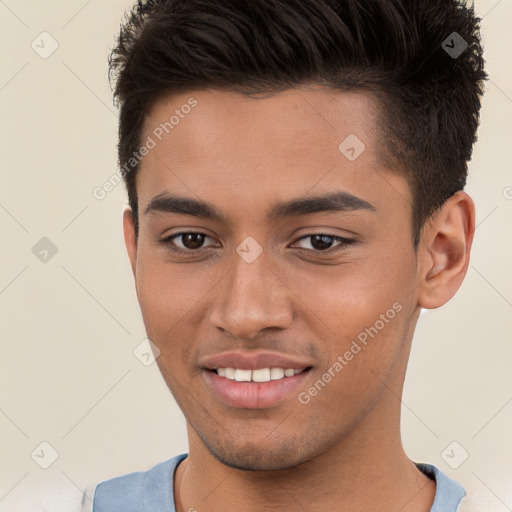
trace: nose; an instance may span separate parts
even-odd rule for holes
[[[261,330],[268,328],[275,328],[284,329],[290,326],[293,318],[292,293],[284,281],[277,275],[277,271],[269,267],[264,254],[260,255],[254,262],[248,263],[236,253],[233,258],[232,269],[218,285],[220,288],[210,315],[210,321],[217,328],[239,339],[249,340],[254,338]]]

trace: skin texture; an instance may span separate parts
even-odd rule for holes
[[[166,97],[154,104],[146,121],[143,140],[193,96],[198,104],[145,156],[137,179],[140,229],[136,238],[130,209],[124,212],[125,239],[147,335],[161,351],[157,361],[164,379],[187,419],[190,457],[178,467],[175,485],[177,511],[232,511],[291,510],[413,512],[430,511],[436,485],[418,471],[403,451],[400,436],[400,400],[413,333],[421,308],[436,308],[448,301],[459,288],[467,269],[474,228],[474,205],[464,192],[457,193],[426,223],[417,252],[413,248],[411,190],[399,171],[385,168],[380,157],[383,142],[378,127],[378,105],[369,93],[337,92],[310,86],[250,98],[230,91],[204,90]],[[271,350],[305,359],[311,367],[300,390],[306,392],[342,356],[365,328],[372,326],[397,303],[401,310],[305,405],[293,393],[274,407],[259,409],[230,407],[218,400],[206,381],[200,359],[228,350],[250,351]],[[270,221],[266,216],[275,203],[337,191],[347,192],[373,205],[374,210],[324,211]],[[156,211],[144,212],[155,197],[170,194],[206,201],[222,213],[222,220]],[[350,162],[337,147],[351,133],[366,144],[362,155]],[[249,264],[235,250],[250,235],[264,251]],[[200,249],[180,237],[169,240],[170,235],[197,231],[207,235]],[[355,242],[343,244],[331,238],[323,251],[308,235],[342,236]],[[189,253],[172,253],[170,245]]]

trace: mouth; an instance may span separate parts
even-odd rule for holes
[[[305,389],[307,380],[313,368],[309,362],[289,355],[258,351],[236,351],[223,353],[204,359],[200,364],[208,392],[215,400],[226,406],[241,409],[264,409],[274,407],[289,402],[293,402],[300,391]]]
[[[211,371],[217,374],[219,377],[238,382],[249,382],[262,383],[286,379],[310,370],[312,367],[307,367],[300,369],[287,368],[287,369],[278,367],[270,368],[245,369],[228,367],[224,368],[221,367],[211,370]]]

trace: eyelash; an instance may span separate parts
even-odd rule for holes
[[[324,236],[334,240],[332,241],[340,242],[340,244],[322,251],[321,250],[307,249],[298,249],[300,252],[308,254],[314,253],[318,255],[329,254],[338,250],[344,250],[347,246],[354,245],[358,240],[345,238],[340,236],[327,233],[312,233],[300,237],[295,243],[307,238],[311,238],[315,236]],[[207,238],[212,238],[204,232],[187,231],[174,234],[161,240],[160,243],[169,250],[180,255],[190,255],[197,254],[207,249],[205,246],[198,249],[180,249],[172,245],[172,239],[188,234],[202,235]]]

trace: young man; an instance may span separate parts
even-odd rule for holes
[[[466,274],[474,230],[474,204],[463,190],[478,121],[484,74],[478,24],[472,9],[454,0],[163,0],[138,3],[126,21],[109,62],[120,107],[119,157],[131,204],[124,214],[124,234],[143,318],[161,373],[186,418],[190,451],[148,470],[104,481],[95,489],[94,512],[323,511],[454,512],[466,501],[464,489],[432,465],[411,462],[402,448],[400,433],[400,401],[413,334],[421,308],[439,308],[456,293]]]

